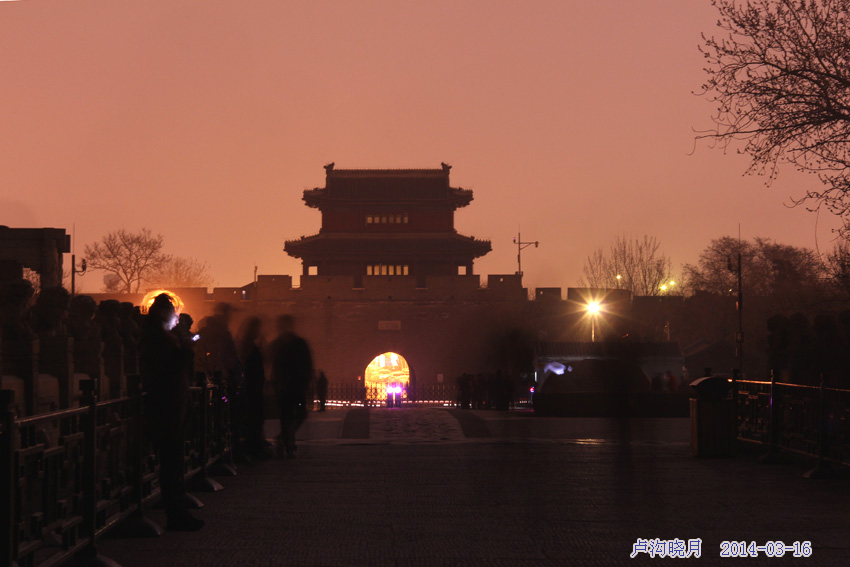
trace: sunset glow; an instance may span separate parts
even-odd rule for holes
[[[147,313],[150,307],[153,303],[156,297],[161,294],[167,294],[175,308],[176,313],[179,315],[182,311],[184,307],[184,304],[181,298],[176,294],[168,290],[158,289],[150,292],[146,294],[140,303],[140,306],[142,313]]]
[[[77,252],[112,230],[148,228],[164,236],[167,252],[208,263],[218,286],[242,286],[251,280],[255,264],[261,274],[301,274],[301,264],[281,251],[284,240],[315,232],[318,212],[302,208],[302,190],[323,184],[322,165],[336,160],[338,167],[432,167],[442,161],[452,164],[452,184],[475,190],[475,207],[457,211],[457,230],[491,240],[493,251],[475,263],[477,275],[515,272],[517,225],[541,245],[523,260],[524,285],[531,286],[577,286],[585,258],[619,234],[656,236],[676,266],[696,261],[709,240],[728,234],[770,237],[791,245],[829,248],[834,218],[785,205],[817,180],[783,169],[770,189],[759,176],[744,176],[747,158],[694,142],[695,133],[711,127],[712,104],[696,94],[704,80],[701,33],[714,33],[717,15],[709,0],[642,2],[615,0],[601,3],[554,0],[529,3],[496,1],[398,3],[389,1],[310,3],[269,2],[250,6],[213,0],[203,6],[158,0],[142,3],[94,2],[1,2],[0,17],[3,116],[0,153],[2,223],[12,227],[64,227],[72,234]],[[78,292],[101,291],[103,272],[92,270],[77,279]]]

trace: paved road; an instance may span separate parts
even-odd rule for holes
[[[527,413],[423,409],[359,410],[314,413],[302,429],[298,458],[239,465],[238,476],[218,478],[225,490],[199,495],[206,505],[198,514],[208,525],[197,533],[167,533],[156,539],[105,539],[99,551],[125,567],[337,565],[415,566],[484,565],[488,566],[639,565],[676,564],[684,560],[647,556],[629,557],[638,538],[686,541],[701,538],[701,558],[687,560],[693,565],[850,565],[850,492],[847,480],[809,480],[801,477],[807,463],[768,466],[757,463],[753,455],[724,460],[703,460],[690,457],[687,420],[673,419],[619,421],[600,419],[537,418]],[[811,558],[719,558],[723,540],[813,542]],[[162,521],[162,513],[153,509],[150,517]],[[274,423],[268,423],[267,434],[275,435]]]

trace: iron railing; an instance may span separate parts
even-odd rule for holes
[[[822,379],[820,387],[777,382],[738,380],[735,394],[738,416],[738,439],[763,444],[772,452],[784,450],[818,458],[820,462],[828,461],[837,463],[850,464],[850,390],[826,387]]]
[[[61,564],[78,555],[95,556],[98,538],[131,516],[142,517],[144,504],[159,496],[157,454],[145,434],[143,415],[144,398],[138,376],[127,376],[128,396],[97,402],[98,383],[96,379],[82,380],[79,407],[18,418],[13,391],[0,390],[0,535],[4,539],[0,551],[0,564],[23,567]],[[201,485],[209,467],[226,457],[230,450],[227,426],[228,403],[215,384],[190,389],[194,410],[186,439],[185,462],[186,479]]]

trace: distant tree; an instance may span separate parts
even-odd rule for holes
[[[811,203],[810,208],[824,207],[844,220],[843,233],[850,231],[850,84],[850,0],[711,0],[721,15],[717,25],[725,33],[720,38],[703,36],[704,44],[701,48],[707,62],[708,79],[701,90],[716,103],[715,130],[697,137],[715,139],[723,149],[738,139],[746,142],[741,152],[752,157],[747,173],[767,174],[768,184],[776,177],[779,164],[785,163],[818,176],[824,188],[809,190],[794,200],[796,204]]]
[[[104,291],[108,293],[119,293],[123,290],[121,278],[114,274],[110,273],[103,276]]]
[[[659,295],[669,291],[669,283],[671,279],[671,260],[660,251],[660,244],[655,237],[645,236],[641,239],[631,239],[624,236],[618,236],[608,249],[600,248],[590,255],[585,262],[581,284],[591,287],[604,288],[620,288],[628,290],[634,295],[651,296]]]
[[[832,290],[840,299],[845,301],[850,300],[850,242],[845,240],[839,242],[830,252],[825,255],[823,266],[824,275]]]
[[[687,264],[683,267],[685,288],[691,293],[700,291],[722,296],[737,294],[737,253],[742,255],[742,278],[746,296],[751,296],[780,298],[789,300],[798,299],[819,287],[821,274],[821,264],[813,250],[776,243],[770,239],[757,237],[752,240],[743,240],[727,236],[712,241],[701,254],[697,265]]]
[[[210,287],[214,282],[207,264],[194,259],[169,256],[160,267],[144,278],[151,286],[164,288],[169,287],[183,288],[190,287]]]
[[[122,229],[109,233],[99,241],[85,246],[85,255],[90,269],[99,269],[117,277],[121,284],[114,287],[126,293],[137,293],[146,276],[158,270],[168,260],[168,256],[162,252],[163,238],[161,234],[153,235],[149,229],[144,228],[137,232],[132,232]]]

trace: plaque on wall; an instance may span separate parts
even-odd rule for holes
[[[378,321],[378,330],[387,331],[401,331],[401,321],[395,320],[397,321]]]

